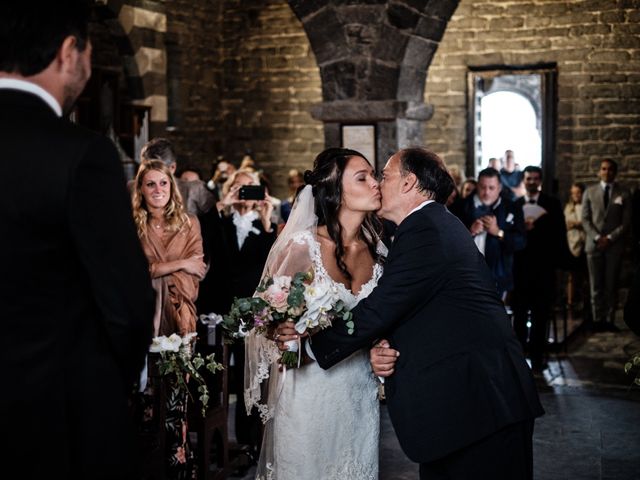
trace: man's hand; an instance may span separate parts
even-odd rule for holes
[[[476,219],[473,223],[470,228],[470,233],[474,236],[478,235],[484,231],[484,227],[483,223],[481,219]]]
[[[370,351],[370,361],[374,375],[381,377],[389,377],[394,373],[394,369],[397,358],[400,354],[397,350],[391,349],[388,341],[383,339],[378,342]]]
[[[481,222],[482,221],[484,228],[487,232],[489,234],[493,236],[498,236],[499,231],[500,229],[497,223],[497,218],[493,215],[486,215],[480,218]]]
[[[603,251],[607,249],[610,245],[611,241],[607,235],[601,235],[597,241],[596,245],[598,250]]]

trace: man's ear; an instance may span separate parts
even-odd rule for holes
[[[77,62],[76,59],[80,52],[77,49],[77,40],[75,36],[69,35],[63,41],[59,48],[54,61],[56,64],[56,69],[61,73],[75,72]]]
[[[403,193],[407,193],[413,189],[417,186],[418,182],[416,175],[413,173],[409,173],[404,177],[402,178],[401,191]]]

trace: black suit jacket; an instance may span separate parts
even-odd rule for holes
[[[43,478],[53,472],[64,478],[129,478],[136,460],[127,402],[134,380],[138,379],[151,338],[155,300],[144,255],[135,230],[124,174],[116,150],[110,140],[60,119],[38,96],[14,90],[0,89],[0,165],[4,180],[0,216],[3,226],[0,238],[0,303],[2,323],[0,329],[3,393],[0,397],[0,429],[12,436],[2,449],[2,458],[20,465],[22,478]]]
[[[521,206],[517,206],[514,202],[505,197],[501,197],[493,206],[476,208],[474,204],[474,194],[464,200],[462,205],[457,211],[458,216],[465,226],[469,229],[475,220],[485,215],[492,215],[496,217],[498,227],[503,230],[505,236],[502,240],[487,233],[485,247],[484,257],[494,277],[499,292],[510,291],[514,289],[514,275],[513,271],[514,253],[524,248],[526,244],[526,236],[524,220]]]
[[[339,324],[313,335],[311,346],[320,366],[326,369],[378,338],[389,338],[392,347],[400,352],[394,374],[386,380],[387,403],[391,419],[403,450],[415,462],[429,462],[462,448],[508,425],[543,414],[532,375],[497,293],[492,275],[464,225],[441,204],[431,203],[406,218],[399,226],[377,288],[353,310],[356,325],[354,335],[347,335],[345,325]]]
[[[232,217],[222,216],[221,225],[227,248],[229,271],[223,277],[227,284],[226,294],[228,295],[224,303],[225,311],[217,313],[228,313],[230,307],[234,297],[251,297],[259,283],[264,266],[270,250],[276,238],[277,226],[272,223],[270,233],[265,232],[260,220],[254,220],[253,225],[260,233],[250,233],[245,240],[241,249],[238,248],[236,230]]]
[[[526,248],[515,253],[514,266],[515,286],[516,290],[528,290],[533,296],[544,292],[546,297],[554,295],[555,275],[556,268],[568,268],[571,255],[568,248],[565,222],[561,204],[556,198],[541,192],[538,197],[537,204],[548,212],[534,221],[534,228],[526,232]],[[517,208],[522,210],[525,202],[524,196],[516,201]]]

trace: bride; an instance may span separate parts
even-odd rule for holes
[[[246,339],[245,405],[249,412],[256,406],[265,424],[264,434],[256,480],[347,479],[356,480],[376,480],[378,476],[379,406],[377,395],[377,382],[372,372],[367,351],[359,351],[327,372],[320,368],[313,360],[309,349],[303,344],[299,353],[305,360],[300,368],[283,370],[278,363],[279,351],[273,342],[253,332]],[[382,273],[382,262],[386,249],[380,240],[381,227],[375,213],[381,206],[381,194],[372,167],[361,153],[348,149],[330,148],[316,156],[313,171],[304,172],[305,186],[299,193],[287,223],[270,252],[263,275],[293,275],[297,272],[313,270],[314,281],[327,281],[331,284],[332,301],[342,300],[349,309],[371,293]]]

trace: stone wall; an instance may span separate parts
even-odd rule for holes
[[[228,0],[219,2],[178,0],[167,3],[168,33],[169,121],[176,128],[171,134],[183,162],[193,163],[207,170],[218,155],[222,155],[237,165],[247,150],[252,150],[252,156],[273,182],[275,195],[286,196],[286,175],[289,168],[309,168],[315,155],[324,147],[322,123],[312,119],[309,112],[311,105],[321,101],[321,87],[317,64],[301,25],[285,0]]]
[[[560,185],[559,195],[564,202],[570,183],[575,180],[593,182],[601,157],[611,157],[620,164],[620,179],[634,187],[640,176],[640,3],[636,0],[580,0],[558,1],[523,0],[462,0],[449,23],[428,73],[424,100],[434,106],[434,116],[425,126],[425,142],[448,162],[464,167],[467,153],[466,120],[466,73],[469,66],[498,65],[521,65],[556,62],[558,74],[558,105],[556,159],[556,176]]]

